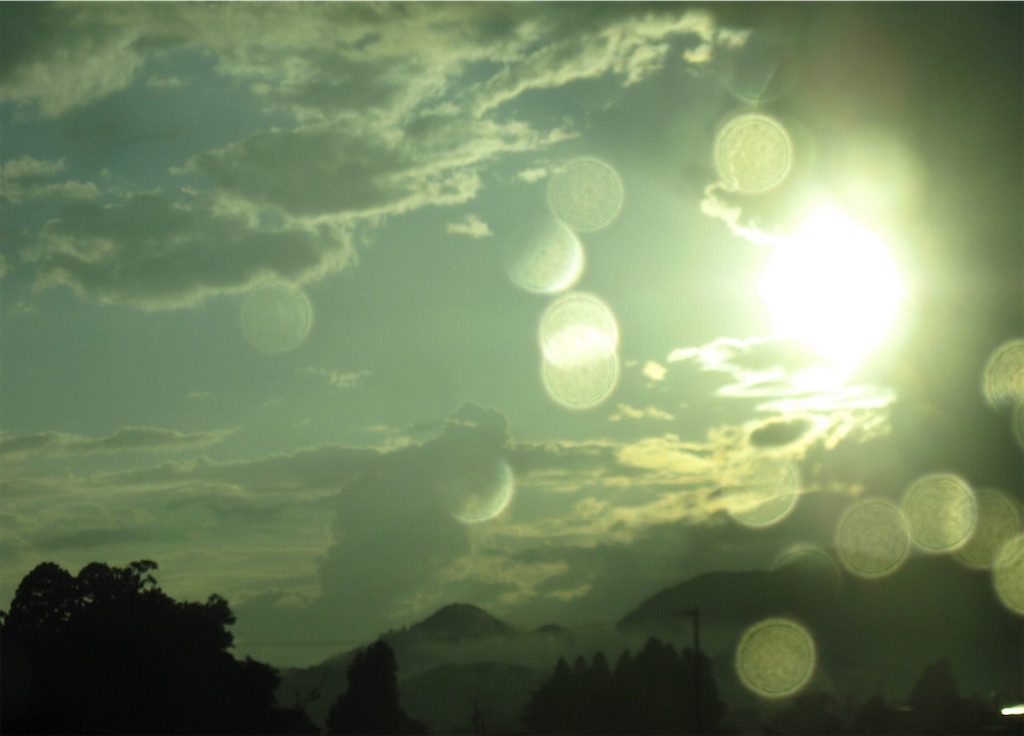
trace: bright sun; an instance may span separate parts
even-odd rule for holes
[[[761,277],[760,292],[768,306],[777,334],[798,339],[814,349],[837,368],[850,371],[880,342],[893,320],[903,296],[902,282],[881,241],[876,235],[835,209],[825,208],[815,212],[792,238],[776,247]]]

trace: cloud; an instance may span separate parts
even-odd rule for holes
[[[147,78],[146,86],[164,89],[176,89],[185,85],[182,79],[174,75],[164,76],[153,75]]]
[[[651,406],[644,408],[637,408],[627,404],[619,403],[617,411],[612,414],[609,418],[610,421],[617,422],[627,419],[637,420],[644,419],[652,419],[660,421],[672,421],[676,418],[668,413],[655,407]]]
[[[460,222],[447,223],[446,232],[452,234],[463,234],[475,239],[490,237],[494,235],[489,226],[475,214],[469,214]]]
[[[482,84],[475,95],[474,109],[479,116],[531,90],[557,88],[578,80],[595,79],[610,73],[622,76],[624,86],[629,86],[662,67],[671,48],[667,40],[677,36],[693,36],[709,41],[713,40],[714,24],[709,15],[701,11],[688,10],[680,13],[674,8],[667,12],[650,12],[643,16],[615,17],[616,8],[593,14],[583,23],[575,16],[573,22],[560,26],[557,34],[548,29],[546,43],[538,44],[517,64],[508,66]]]
[[[0,85],[0,100],[15,103],[25,109],[34,109],[43,119],[53,119],[128,87],[145,58],[135,45],[139,33],[129,24],[108,23],[105,11],[97,12],[88,6],[43,5],[5,7],[3,12],[4,30],[0,60],[4,73]]]
[[[659,381],[663,380],[667,372],[666,368],[657,362],[649,360],[645,362],[642,371],[643,375],[653,381]]]
[[[345,373],[341,373],[323,368],[305,367],[297,370],[301,373],[316,376],[324,379],[333,387],[344,390],[359,386],[367,376],[371,375],[371,371],[363,370]]]
[[[333,445],[326,445],[321,447],[301,449],[289,454],[275,454],[254,460],[217,463],[203,456],[185,461],[163,463],[149,468],[100,474],[91,478],[90,483],[97,487],[131,489],[153,493],[160,492],[173,496],[180,489],[233,487],[250,494],[296,497],[319,497],[337,492],[355,479],[370,471],[381,457],[379,451]]]
[[[123,427],[108,437],[96,438],[53,432],[47,432],[17,436],[6,435],[0,438],[0,454],[13,458],[23,458],[31,456],[62,456],[130,452],[158,452],[177,451],[206,447],[221,442],[232,430],[185,433],[174,430],[150,427]]]
[[[797,417],[792,419],[778,420],[770,420],[758,426],[750,432],[749,440],[752,445],[758,447],[776,447],[790,444],[798,440],[809,432],[813,426],[812,420],[806,417]]]
[[[817,389],[837,389],[837,377],[814,351],[798,341],[784,338],[756,338],[745,340],[730,338],[719,338],[704,346],[673,350],[668,357],[668,363],[695,363],[703,372],[720,373],[732,379],[732,383],[722,386],[716,391],[716,395],[740,398],[785,397],[815,393]]]
[[[36,288],[66,285],[81,297],[107,304],[116,304],[147,310],[162,310],[196,306],[211,295],[242,291],[270,274],[294,282],[304,282],[344,268],[353,253],[348,234],[333,227],[264,229],[254,225],[245,215],[219,211],[203,200],[176,202],[157,194],[138,194],[116,204],[79,203],[67,207],[60,217],[45,224],[28,259],[38,262]]]
[[[93,182],[82,182],[74,180],[54,181],[66,168],[64,159],[52,160],[41,160],[25,155],[20,158],[5,162],[0,172],[0,200],[15,203],[19,203],[36,200],[76,200],[83,201],[94,200],[99,197],[99,190]]]
[[[293,217],[365,218],[411,211],[429,205],[456,205],[473,199],[482,185],[477,167],[501,155],[538,150],[564,139],[569,134],[559,129],[544,133],[523,122],[474,119],[452,107],[422,114],[400,130],[371,128],[360,129],[334,124],[259,132],[233,144],[192,157],[179,173],[200,174],[210,178],[224,194],[255,205],[276,207]]]

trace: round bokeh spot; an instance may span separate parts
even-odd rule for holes
[[[990,357],[984,371],[983,390],[987,400],[993,407],[1016,406],[1024,402],[1024,339],[1014,339],[1000,346]]]
[[[716,167],[722,182],[730,190],[748,193],[761,193],[776,187],[786,178],[792,166],[793,156],[793,142],[786,128],[776,119],[760,113],[745,113],[734,117],[727,122],[718,133],[714,146]]]
[[[956,558],[969,567],[976,569],[990,569],[1002,547],[1015,536],[1024,532],[1024,515],[1019,505],[1005,493],[992,489],[982,489],[976,492],[977,514],[977,521],[973,535],[956,553]]]
[[[1010,610],[1019,615],[1024,615],[1024,534],[1018,534],[1003,545],[994,562],[992,571],[995,590],[1002,603]]]
[[[610,351],[617,351],[619,335],[617,321],[610,307],[601,299],[591,294],[579,292],[573,292],[557,299],[548,306],[540,319],[539,338],[544,358],[556,365],[569,365],[587,360],[591,355],[603,356]]]
[[[759,696],[771,699],[791,697],[802,690],[812,680],[817,664],[816,644],[810,633],[800,623],[784,618],[770,618],[755,624],[744,633],[737,648],[735,660],[736,671],[743,685]]]
[[[508,241],[503,253],[503,259],[506,272],[517,286],[533,293],[542,294],[552,294],[561,292],[572,287],[582,274],[585,261],[583,246],[574,232],[562,222],[553,218],[547,218],[530,232],[517,235]]]
[[[757,457],[733,463],[728,470],[723,498],[728,512],[739,523],[752,528],[761,528],[773,525],[787,517],[796,505],[800,490],[799,474],[794,464],[786,459],[770,457]]]
[[[549,206],[553,214],[577,232],[593,232],[607,227],[619,216],[624,200],[624,187],[620,177],[612,166],[597,158],[585,157],[572,160],[553,176],[549,182],[547,194]]]
[[[798,543],[785,548],[773,561],[772,570],[780,572],[796,583],[798,589],[807,591],[817,597],[824,596],[834,599],[839,595],[842,583],[842,576],[837,561],[829,552],[819,546],[808,543]]]
[[[913,543],[925,553],[950,553],[965,545],[974,532],[977,521],[977,505],[974,492],[966,482],[958,476],[947,473],[937,473],[924,476],[913,483],[904,494],[901,505]]]
[[[242,304],[241,321],[243,333],[248,342],[261,351],[268,353],[281,353],[295,348],[305,340],[311,329],[313,318],[313,310],[310,301],[300,289],[286,284],[274,284],[260,287],[248,294]]]
[[[911,545],[906,523],[901,511],[895,504],[886,499],[875,498],[861,501],[854,504],[845,511],[839,520],[836,535],[836,546],[842,563],[852,574],[868,579],[886,576],[899,568],[909,555]]]
[[[620,374],[618,351],[618,325],[611,308],[597,297],[589,294],[573,292],[555,300],[542,315],[538,332],[542,355],[542,378],[545,389],[555,402],[569,409],[588,409],[597,406],[609,397],[617,385]]]
[[[582,359],[572,362],[557,363],[545,358],[542,364],[542,380],[546,391],[555,402],[565,408],[575,410],[591,409],[601,404],[612,395],[620,379],[621,369],[617,352],[611,349],[601,351],[592,351]]]
[[[478,458],[475,462],[467,460],[437,481],[437,493],[442,503],[451,515],[465,524],[476,524],[496,518],[510,505],[514,495],[514,476],[506,461],[500,459]]]

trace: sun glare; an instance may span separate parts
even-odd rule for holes
[[[815,212],[792,238],[777,246],[761,276],[760,292],[768,307],[777,333],[804,342],[838,368],[850,371],[880,342],[894,319],[903,295],[902,282],[879,237],[837,210],[826,208]]]

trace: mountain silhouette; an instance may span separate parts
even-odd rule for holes
[[[399,696],[409,716],[426,723],[431,730],[470,731],[473,694],[488,723],[510,730],[531,684],[548,675],[559,657],[591,656],[600,649],[613,658],[628,647],[635,654],[652,635],[679,651],[693,645],[693,621],[682,612],[700,607],[701,649],[711,660],[721,699],[729,705],[727,720],[740,726],[744,709],[750,710],[749,723],[758,724],[757,702],[735,676],[735,649],[746,628],[767,617],[791,617],[805,626],[815,639],[819,674],[808,688],[863,702],[881,692],[890,703],[906,699],[921,670],[943,656],[949,658],[962,694],[1019,696],[1024,686],[1019,654],[1024,650],[1022,621],[997,602],[988,573],[963,568],[949,557],[913,556],[893,575],[871,581],[853,577],[821,558],[798,561],[775,570],[708,573],[667,588],[641,602],[620,620],[613,631],[582,632],[551,623],[532,630],[520,630],[474,605],[453,603],[405,629],[381,634],[393,649],[398,663]],[[283,705],[303,701],[313,722],[323,723],[330,703],[346,688],[345,672],[355,653],[345,651],[311,668],[283,670],[279,698]],[[321,697],[308,698],[316,689]]]
[[[733,662],[736,644],[747,627],[767,617],[791,617],[804,625],[815,639],[820,670],[828,681],[828,688],[865,699],[882,689],[890,697],[905,698],[921,669],[941,655],[950,658],[964,693],[1019,693],[1024,686],[1019,654],[1024,650],[1024,631],[1020,619],[997,602],[988,573],[966,569],[948,557],[914,556],[892,575],[871,581],[848,575],[824,575],[818,568],[782,568],[769,572],[725,572],[705,574],[650,596],[617,623],[620,631],[661,637],[684,644],[692,638],[692,620],[681,612],[700,608],[702,649],[713,659],[726,700],[749,699],[735,676]]]
[[[440,708],[417,696],[416,692],[452,689],[445,682],[453,679],[460,682],[473,680],[458,669],[463,666],[484,668],[476,673],[491,672],[481,683],[508,676],[508,667],[516,667],[522,681],[528,668],[516,663],[517,656],[522,659],[522,641],[536,636],[529,632],[523,632],[478,607],[463,602],[444,606],[423,620],[403,629],[382,633],[379,638],[391,646],[398,664],[399,694],[410,717],[427,723],[433,731],[435,722],[469,723],[470,707],[457,698],[460,705],[447,704]],[[347,686],[346,671],[356,655],[354,650],[339,653],[312,667],[284,669],[278,693],[280,702],[290,704],[303,701],[312,720],[320,725],[325,722],[330,705]],[[514,708],[494,697],[487,699],[492,711],[518,715],[522,687],[514,687],[509,692]],[[406,703],[406,682],[413,682],[412,700]],[[558,656],[551,653],[540,658],[545,667]],[[531,677],[541,677],[539,667]],[[445,716],[447,708],[455,709]]]
[[[500,620],[478,607],[463,602],[445,606],[424,620],[410,627],[407,631],[386,637],[392,639],[405,637],[458,640],[506,636],[513,636],[519,632],[516,628]]]

